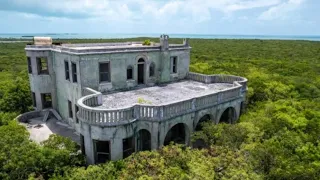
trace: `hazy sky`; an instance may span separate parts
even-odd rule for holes
[[[273,35],[320,35],[320,0],[170,0],[58,0],[0,0],[0,33],[134,33],[175,33],[180,34],[184,33],[193,34],[250,34]]]

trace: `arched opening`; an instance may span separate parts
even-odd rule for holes
[[[235,120],[235,109],[232,107],[230,107],[226,109],[222,114],[220,118],[219,123],[230,123],[230,124],[234,122]]]
[[[133,68],[131,65],[127,67],[127,80],[129,80],[133,79]]]
[[[151,150],[151,135],[149,131],[144,129],[142,129],[138,131],[137,136],[137,151],[144,151]]]
[[[202,116],[196,125],[195,130],[196,131],[201,131],[202,129],[202,123],[204,122],[208,122],[212,119],[209,114],[205,114],[207,115]]]
[[[164,145],[169,145],[171,141],[177,144],[185,144],[186,142],[186,132],[185,125],[183,123],[179,123],[174,126],[168,131],[164,141]]]
[[[242,115],[245,111],[245,106],[244,102],[241,102],[240,107],[240,115]]]
[[[211,122],[209,121],[213,119],[211,117],[209,114],[205,114],[207,115],[202,116],[196,125],[194,131],[201,131],[203,127],[203,124],[201,123],[206,122]],[[207,146],[203,139],[197,139],[192,143],[192,147],[195,148],[201,149],[207,147]]]
[[[155,74],[155,64],[152,62],[149,67],[149,77],[153,77]]]
[[[138,78],[138,84],[144,84],[144,66],[145,62],[143,58],[140,58],[138,61],[138,72],[137,70],[138,74],[137,76]]]

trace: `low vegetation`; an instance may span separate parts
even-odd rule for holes
[[[202,130],[193,135],[193,139],[202,139],[209,147],[201,150],[175,145],[169,145],[157,151],[135,153],[124,160],[85,167],[83,157],[77,154],[77,148],[70,140],[56,136],[52,137],[41,146],[29,141],[27,131],[12,120],[18,114],[30,110],[31,101],[24,48],[25,43],[16,43],[0,44],[0,156],[0,179],[139,179],[289,179],[319,179],[320,173],[320,42],[302,41],[254,40],[211,40],[191,39],[189,43],[192,47],[190,71],[208,74],[232,74],[247,77],[249,81],[248,85],[247,108],[245,112],[237,123],[233,125],[225,124],[214,125],[210,123],[204,123]],[[141,41],[147,38],[137,39],[105,40],[67,40],[71,42]],[[177,39],[169,39],[175,43],[182,43]]]

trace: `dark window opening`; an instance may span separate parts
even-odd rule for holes
[[[46,74],[50,73],[48,71],[48,63],[47,58],[43,57],[38,57],[37,60],[38,70],[38,74]]]
[[[52,98],[50,93],[44,93],[46,94],[41,94],[43,108],[51,108],[52,106]]]
[[[71,101],[68,100],[68,106],[69,118],[73,118],[72,105]]]
[[[79,123],[79,118],[78,120],[77,114],[79,110],[79,108],[76,104],[75,106],[75,113],[76,123]]]
[[[29,57],[27,57],[28,69],[28,73],[31,74],[32,72],[31,58]]]
[[[69,65],[68,61],[66,61],[64,62],[65,66],[65,76],[66,80],[69,80],[70,82],[70,76],[69,72],[70,74]]]
[[[137,139],[137,150],[140,151],[144,151],[151,150],[151,135],[149,131],[144,129],[140,129],[142,130],[139,130]]]
[[[127,80],[133,79],[133,70],[132,66],[129,66],[127,69]]]
[[[36,96],[34,92],[32,92],[32,97],[33,107],[36,107]]]
[[[154,63],[151,63],[149,69],[149,76],[152,77],[154,76],[155,72],[155,67]]]
[[[83,155],[86,155],[85,150],[85,146],[84,137],[81,133],[80,135],[80,139],[81,151]]]
[[[99,66],[100,82],[110,82],[110,63],[108,62],[106,63],[100,63]]]
[[[99,141],[95,140],[96,154],[96,163],[104,163],[110,160],[110,146],[109,141]]]
[[[128,137],[130,138],[123,139],[123,158],[125,158],[131,155],[134,151],[134,146],[135,148],[134,144],[133,137]]]
[[[75,63],[72,63],[72,78],[73,82],[77,82],[77,68]]]
[[[175,56],[173,57],[171,57],[171,73],[177,73],[177,57]]]

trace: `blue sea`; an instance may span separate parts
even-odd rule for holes
[[[0,38],[13,38],[22,39],[20,38],[26,39],[30,38],[30,39],[34,36],[48,36],[54,39],[103,39],[124,38],[145,37],[156,37],[154,38],[160,37],[160,34],[114,34],[92,33],[88,34],[82,33],[40,33],[12,34],[9,33],[5,34],[0,34]],[[225,35],[203,34],[169,34],[169,37],[174,38],[189,38],[212,39],[267,39],[290,40],[301,40],[320,41],[320,36],[294,35],[284,35],[286,36],[280,35]]]

